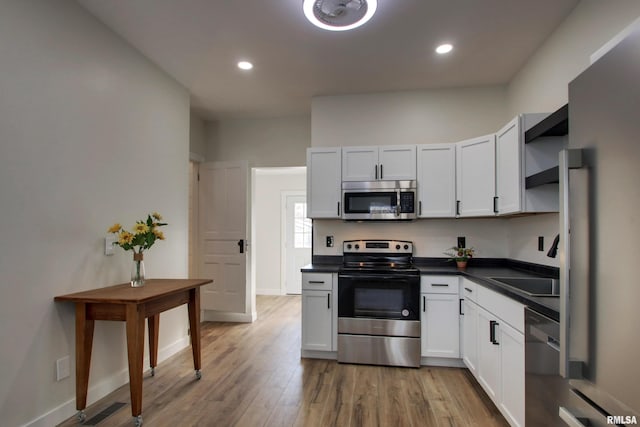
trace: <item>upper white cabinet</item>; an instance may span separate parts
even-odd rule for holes
[[[307,149],[307,216],[310,218],[341,218],[341,148],[332,147],[330,148],[311,148]]]
[[[497,210],[499,215],[530,212],[550,212],[558,210],[558,191],[557,184],[553,185],[554,178],[544,185],[530,185],[528,177],[535,175],[557,165],[558,153],[566,143],[555,137],[536,137],[536,143],[526,144],[525,133],[539,124],[549,114],[523,114],[516,117],[496,133],[496,200]]]
[[[428,144],[417,146],[417,168],[418,194],[418,217],[425,218],[448,217],[456,217],[456,155],[455,144]]]
[[[456,214],[461,217],[486,216],[496,215],[495,184],[495,134],[484,136],[463,141],[456,144],[456,168],[457,200]]]
[[[399,145],[397,146],[342,147],[342,181],[364,181],[387,180],[416,180],[416,145]]]
[[[496,133],[496,186],[497,206],[498,214],[504,214],[520,212],[522,204],[522,179],[523,161],[521,149],[521,128],[520,117],[519,115]]]

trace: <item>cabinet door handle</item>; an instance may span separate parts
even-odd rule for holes
[[[490,330],[490,339],[491,343],[495,345],[499,345],[499,343],[496,339],[496,330],[495,328],[500,324],[496,321],[492,320],[489,322]]]
[[[378,165],[376,165],[378,164],[374,165],[375,173],[375,178],[377,181],[378,177]]]
[[[426,312],[426,298],[427,297],[423,296],[423,312]]]
[[[327,308],[330,309],[331,309],[331,303],[330,305],[331,299],[331,295],[329,292],[327,295]]]
[[[239,253],[244,253],[244,249],[245,243],[244,239],[240,239],[237,243],[237,244],[239,247]]]
[[[465,287],[464,289],[470,293],[474,292],[473,291],[472,289]]]
[[[340,202],[337,202],[337,214],[339,217],[341,213],[340,208]]]
[[[326,282],[322,281],[317,281],[311,280],[307,283],[314,284],[323,284]]]
[[[436,287],[448,287],[449,285],[449,284],[433,283],[432,282],[431,286]]]
[[[498,198],[496,195],[493,199],[493,209],[494,213],[498,214],[498,208],[497,201],[498,203]]]
[[[460,214],[460,202],[461,204],[460,200],[457,200],[456,203],[456,215],[459,216]]]
[[[462,310],[463,304],[464,299],[460,298],[459,301],[459,315],[464,315],[463,308]]]
[[[383,166],[384,165],[380,164],[380,179],[383,179]]]
[[[422,203],[423,202],[419,201],[419,204],[418,215],[420,215],[421,217],[422,213]]]

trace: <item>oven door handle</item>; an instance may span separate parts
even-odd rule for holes
[[[411,278],[415,277],[419,284],[419,276],[415,275],[403,275],[400,273],[392,275],[380,274],[373,274],[369,275],[361,274],[339,274],[338,279],[347,279],[366,280],[370,279],[381,280],[391,280],[401,278]]]

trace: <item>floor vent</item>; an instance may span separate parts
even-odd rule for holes
[[[111,405],[90,419],[85,421],[83,425],[95,426],[96,425],[108,417],[113,414],[126,405],[126,403],[116,402]]]

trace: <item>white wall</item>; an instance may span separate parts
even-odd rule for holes
[[[281,269],[282,264],[281,249],[284,243],[282,237],[282,194],[286,191],[295,191],[306,192],[306,167],[296,167],[292,168],[259,168],[253,169],[255,185],[252,192],[252,226],[253,240],[252,245],[254,265],[255,283],[256,294],[276,295],[281,293],[285,272]]]
[[[11,427],[36,421],[32,425],[50,426],[75,413],[74,308],[70,303],[53,303],[54,296],[128,281],[132,255],[119,249],[110,257],[103,256],[103,239],[109,226],[117,221],[129,226],[152,210],[162,213],[169,224],[165,229],[166,239],[150,249],[144,260],[150,277],[187,277],[187,217],[189,128],[189,98],[186,91],[73,2],[64,0],[7,0],[0,2],[0,188],[0,346],[0,423]],[[128,381],[124,325],[120,322],[96,322],[88,400],[92,401]],[[179,308],[161,316],[160,358],[188,345],[186,309]],[[56,383],[54,366],[56,359],[71,355],[71,376]]]
[[[546,256],[559,229],[559,215],[554,213],[521,217],[515,217],[507,221],[507,257],[513,259],[540,264],[559,267],[559,257],[551,258]],[[544,251],[538,251],[538,236],[544,236]]]
[[[306,162],[306,148],[310,146],[311,136],[310,128],[311,124],[309,116],[286,117],[257,119],[234,119],[211,122],[207,122],[207,133],[206,156],[207,161],[232,161],[245,160],[255,167],[304,166]]]
[[[312,101],[312,146],[390,145],[399,144],[419,144],[455,142],[497,131],[508,121],[506,115],[506,91],[504,86],[483,87],[348,95],[314,97]]]
[[[511,116],[521,112],[551,112],[568,102],[568,83],[588,67],[590,63],[589,56],[640,16],[640,0],[582,0],[567,18],[524,65],[521,70],[511,81],[508,88],[508,110]]]
[[[360,239],[391,239],[414,241],[414,255],[418,257],[446,257],[443,253],[456,244],[458,236],[465,236],[467,247],[474,247],[477,251],[476,256],[486,258],[504,258],[508,256],[506,219],[494,218],[487,219],[432,219],[407,222],[346,222],[339,220],[314,220],[314,255],[342,255],[342,244],[343,240]],[[333,248],[327,248],[324,244],[328,235],[334,236],[335,244]]]
[[[207,137],[206,134],[206,121],[191,110],[190,117],[189,144],[189,150],[191,154],[196,156],[201,161],[205,160],[206,152]]]

